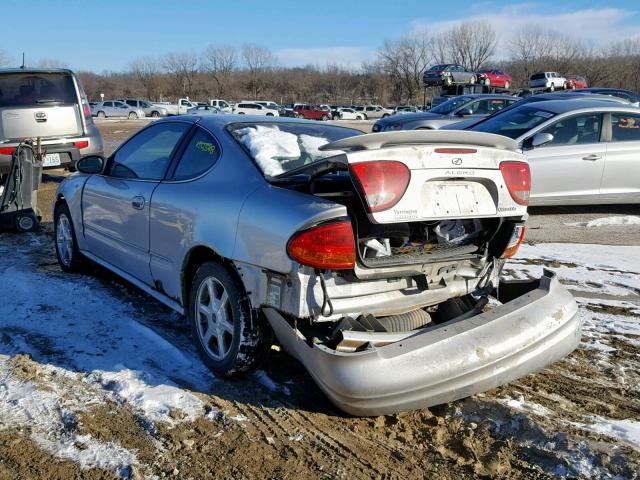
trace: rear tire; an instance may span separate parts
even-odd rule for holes
[[[84,270],[87,262],[85,257],[80,252],[77,245],[76,236],[70,212],[65,202],[60,202],[55,206],[54,217],[54,236],[56,255],[61,269],[66,272],[80,272]]]
[[[477,79],[476,80],[476,76],[471,76],[470,80],[470,84],[475,84]]]
[[[510,84],[507,80],[504,85],[505,90],[506,89],[509,89],[511,85]]]
[[[106,116],[105,112],[101,111],[97,112],[97,117],[102,118],[106,118]]]
[[[154,118],[158,118],[160,117],[160,113],[158,111],[154,111],[151,113],[151,117]]]
[[[257,311],[252,310],[249,299],[241,282],[226,266],[214,261],[209,261],[202,264],[195,273],[190,289],[188,317],[195,345],[201,358],[205,364],[214,374],[227,377],[254,369],[266,355],[271,345],[271,332],[264,318]]]
[[[327,121],[329,119],[327,115],[323,115],[321,119],[323,121]]]
[[[134,112],[131,112],[128,114],[128,118],[131,120],[138,119],[138,115]]]

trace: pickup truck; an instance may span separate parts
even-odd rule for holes
[[[161,102],[154,103],[153,105],[166,109],[168,115],[181,115],[186,114],[188,109],[198,106],[195,102],[190,101],[188,98],[180,98],[176,104],[173,104]]]
[[[220,110],[221,113],[232,113],[232,108],[228,102],[224,100],[220,99],[210,99],[208,103],[208,105],[216,107]]]
[[[294,116],[298,118],[310,119],[321,120],[328,120],[331,113],[322,109],[318,106],[308,105],[297,105],[293,110]]]

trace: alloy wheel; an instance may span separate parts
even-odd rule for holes
[[[202,345],[208,355],[217,360],[222,360],[228,355],[233,341],[234,329],[232,312],[228,294],[223,284],[214,277],[207,277],[199,286],[196,297],[197,332]]]

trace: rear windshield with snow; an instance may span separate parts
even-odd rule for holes
[[[67,73],[10,73],[0,74],[0,107],[38,106],[55,105],[72,105],[78,102],[74,83],[71,75]]]
[[[362,134],[362,132],[353,129],[329,125],[322,123],[316,124],[259,122],[261,123],[244,123],[232,124],[228,128],[232,135],[245,149],[254,160],[266,176],[273,177],[294,169],[340,153],[340,151],[320,151],[319,147],[327,143],[344,138]]]

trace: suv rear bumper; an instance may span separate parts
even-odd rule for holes
[[[577,306],[573,297],[551,272],[546,271],[542,279],[523,282],[502,282],[499,288],[512,298],[495,309],[464,320],[454,320],[422,330],[412,336],[381,347],[354,353],[342,353],[317,344],[311,346],[275,310],[266,307],[264,311],[280,342],[287,351],[301,361],[322,390],[338,408],[355,415],[383,415],[409,409],[428,407],[469,396],[498,386],[542,368],[570,353],[579,344],[582,324],[577,314]]]
[[[78,160],[86,156],[93,155],[103,155],[103,147],[102,140],[99,133],[92,137],[82,137],[66,140],[63,142],[48,141],[43,141],[43,150],[47,153],[56,153],[60,154],[60,165],[45,167],[43,168],[62,168],[75,165]],[[4,155],[0,154],[0,174],[5,174],[9,172],[11,165],[11,155]],[[89,143],[88,147],[82,149],[78,149],[73,142],[88,141]],[[17,147],[18,143],[3,143],[1,147]]]

